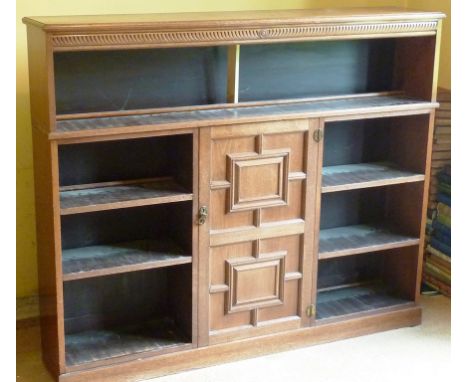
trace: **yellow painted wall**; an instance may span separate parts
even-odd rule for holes
[[[451,89],[451,0],[406,0],[406,7],[416,9],[427,10],[442,11],[448,16],[443,22],[442,40],[441,45],[439,79],[439,86]]]
[[[17,292],[18,297],[29,296],[37,293],[37,288],[34,209],[31,128],[30,119],[26,40],[26,28],[21,22],[21,18],[25,16],[57,15],[108,14],[172,12],[220,11],[239,10],[284,9],[365,6],[407,6],[417,8],[439,9],[450,12],[450,0],[309,0],[242,0],[230,1],[208,0],[191,1],[187,0],[159,1],[137,0],[86,0],[74,1],[52,0],[17,0],[17,141]],[[450,33],[444,33],[444,68],[441,77],[445,86],[450,83],[450,66],[445,64],[450,62]]]

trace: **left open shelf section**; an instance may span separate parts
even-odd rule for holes
[[[131,357],[135,358],[189,349],[192,345],[191,324],[192,320],[191,299],[191,266],[188,264],[175,267],[154,269],[95,278],[71,281],[64,284],[65,338],[65,347],[66,363],[68,367],[74,367],[95,362],[118,362]]]
[[[194,133],[185,133],[163,136],[67,144],[59,144],[60,221],[66,367],[71,371],[84,367],[95,366],[192,348],[193,216],[193,171]]]

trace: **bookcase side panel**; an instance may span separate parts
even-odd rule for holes
[[[50,38],[45,32],[33,26],[28,26],[28,50],[30,93],[35,191],[35,205],[39,286],[41,321],[42,351],[44,361],[49,370],[56,375],[64,370],[63,309],[61,276],[60,243],[60,223],[58,189],[57,145],[48,141],[47,132],[52,131],[55,118],[55,108],[54,103],[52,50]]]
[[[50,143],[45,135],[33,128],[34,164],[35,193],[36,230],[40,303],[42,346],[42,352],[45,363],[50,370],[55,373],[63,369],[64,364],[63,315],[63,293],[61,279],[61,256],[60,221],[58,199],[57,149],[56,144]]]

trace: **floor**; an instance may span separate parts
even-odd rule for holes
[[[448,374],[450,363],[450,300],[442,296],[422,296],[423,322],[421,326],[400,329],[322,345],[318,345],[291,351],[191,371],[150,380],[154,382],[259,382],[268,377],[268,382],[285,381],[291,382],[312,381],[316,382],[393,381],[442,381]],[[40,359],[39,344],[39,331],[36,325],[17,329],[17,381],[26,382],[49,382],[53,381],[44,368]]]

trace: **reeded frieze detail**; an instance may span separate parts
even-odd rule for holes
[[[414,33],[435,32],[437,27],[437,21],[423,21],[421,22],[401,22],[358,24],[328,24],[262,28],[207,30],[177,31],[156,32],[100,33],[54,35],[52,39],[54,48],[58,50],[64,50],[86,48],[100,48],[123,46],[138,46],[191,45],[215,43],[249,42],[267,40],[285,40],[304,39],[325,36],[372,35],[399,33]]]

